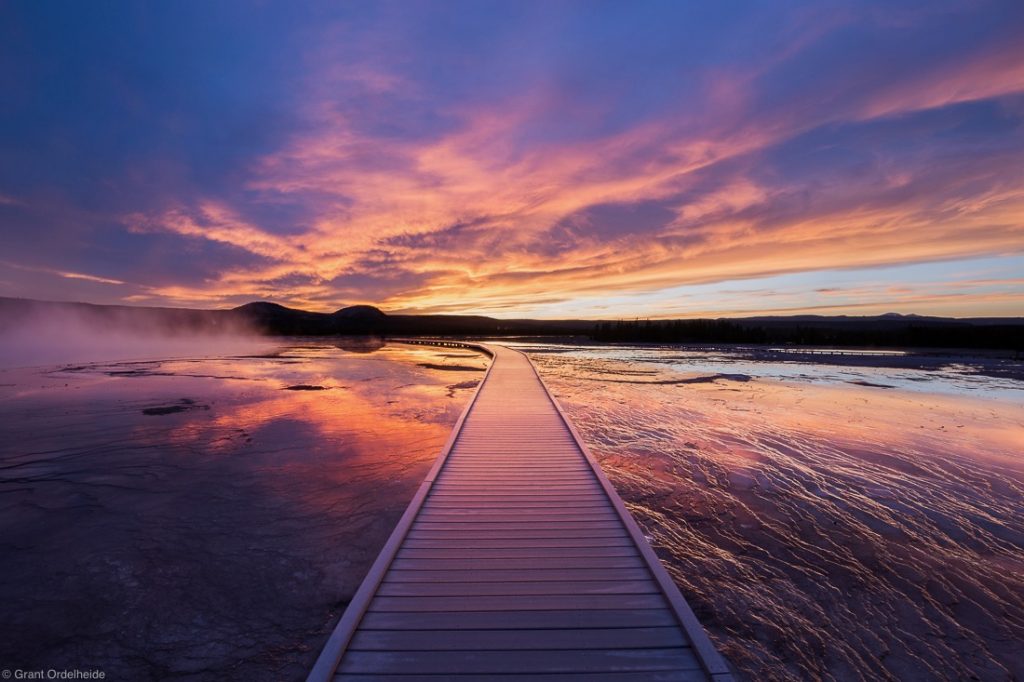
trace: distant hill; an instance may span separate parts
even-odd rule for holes
[[[93,304],[76,302],[54,302],[0,297],[0,329],[24,324],[33,319],[73,319],[103,327],[168,334],[246,330],[268,335],[336,335],[349,336],[372,335],[382,336],[493,335],[566,335],[589,334],[597,323],[588,321],[501,320],[482,316],[450,315],[390,315],[371,305],[348,306],[331,313],[310,312],[264,301],[252,302],[227,310],[213,310]]]
[[[391,315],[371,305],[346,306],[332,313],[309,312],[270,302],[253,302],[228,310],[206,310],[38,301],[0,297],[0,329],[20,326],[40,317],[58,321],[63,316],[105,327],[168,334],[244,330],[267,335],[394,336],[585,336],[597,341],[616,342],[781,344],[874,347],[926,347],[1024,350],[1024,318],[943,318],[891,313],[877,316],[768,316],[730,319],[597,321],[579,320],[507,320],[472,315]]]

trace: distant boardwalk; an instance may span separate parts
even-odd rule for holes
[[[308,678],[312,682],[340,680],[365,682],[493,679],[510,680],[731,680],[722,661],[629,514],[524,355],[500,346],[487,346],[494,361],[445,448],[346,611]]]

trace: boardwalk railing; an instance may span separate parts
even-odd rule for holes
[[[442,451],[333,632],[308,678],[308,682],[471,679],[604,680],[730,680],[729,670],[584,443],[525,355],[505,347],[439,340],[431,345],[473,348],[492,355],[493,360]]]

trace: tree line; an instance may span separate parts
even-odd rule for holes
[[[951,321],[938,321],[930,323],[903,321],[899,322],[859,321],[808,324],[792,321],[765,323],[716,319],[695,319],[691,320],[642,320],[603,322],[597,324],[591,334],[592,340],[606,342],[771,344],[814,346],[893,347],[988,349],[1024,351],[1024,324],[976,324]]]

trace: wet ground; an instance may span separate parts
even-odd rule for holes
[[[0,668],[101,669],[110,680],[301,680],[437,454],[487,364],[481,355],[412,347],[336,346],[302,339],[280,344],[260,344],[245,355],[108,362],[0,370]]]
[[[714,640],[744,680],[1024,680],[1024,390],[1019,363],[967,358],[781,357],[776,353],[665,348],[525,346],[648,535]]]
[[[477,353],[414,347],[296,341],[222,348],[218,357],[89,362],[0,371],[0,661],[6,668],[99,668],[114,680],[301,680],[446,438],[487,363]],[[615,347],[535,346],[527,348],[655,545],[713,638],[743,678],[783,680],[1024,679],[1020,645],[1024,638],[1024,387],[1019,362],[965,357],[823,356],[789,352]]]

